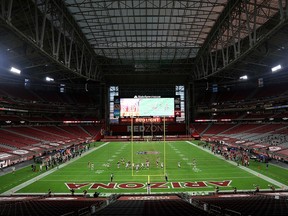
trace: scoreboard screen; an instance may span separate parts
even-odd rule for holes
[[[120,101],[120,117],[142,116],[144,117],[147,116],[174,116],[174,98],[121,98]]]

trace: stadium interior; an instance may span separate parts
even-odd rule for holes
[[[106,197],[100,193],[95,198],[89,190],[90,196],[52,193],[19,195],[10,191],[15,185],[4,189],[0,188],[0,215],[173,215],[286,215],[288,211],[288,28],[288,0],[197,0],[193,1],[131,0],[1,0],[0,8],[0,179],[24,167],[30,166],[37,161],[65,150],[81,150],[94,143],[156,141],[196,141],[223,149],[232,148],[244,150],[261,162],[282,167],[287,174],[282,188],[253,191],[214,191],[204,195],[186,193],[112,194]],[[125,98],[140,99],[173,98],[173,115],[157,116],[122,113],[121,103]]]

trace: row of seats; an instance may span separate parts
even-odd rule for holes
[[[100,198],[101,199],[95,198],[79,198],[71,199],[66,197],[53,198],[52,199],[46,198],[36,198],[19,201],[15,201],[5,202],[0,201],[0,215],[7,216],[36,216],[43,215],[48,216],[71,215],[81,215],[80,212],[84,215],[91,212],[91,206],[99,206],[104,203],[106,199]]]
[[[193,201],[196,202],[204,203],[208,204],[207,209],[218,214],[225,215],[255,215],[255,216],[259,215],[276,216],[287,215],[288,209],[288,202],[287,198],[277,199],[273,196],[269,196],[267,197],[259,195],[241,196],[237,196],[225,197],[193,197]]]
[[[153,215],[157,216],[158,215],[172,215],[182,216],[193,215],[212,215],[202,209],[196,207],[185,201],[181,199],[162,199],[140,200],[128,200],[118,199],[113,202],[106,207],[96,212],[96,215],[102,216],[111,215],[117,215],[134,216],[139,215],[137,216]]]
[[[276,145],[281,146],[284,148],[288,148],[288,123],[249,123],[251,124],[245,123],[212,123],[209,124],[205,123],[199,124],[192,124],[191,128],[203,137],[210,137],[212,138],[217,136],[229,138],[230,142],[232,139],[250,142],[260,143],[270,145]]]
[[[229,134],[251,133],[273,133],[277,134],[286,133],[288,125],[288,124],[282,123],[250,123],[252,124],[246,123],[237,123],[239,124],[231,123],[216,123],[212,124],[204,123],[198,124],[192,124],[192,127],[199,133],[203,135],[206,134],[206,135]]]
[[[7,148],[6,151],[12,150],[8,147],[21,148],[27,146],[32,146],[38,144],[49,142],[54,142],[58,143],[62,142],[83,140],[84,141],[94,137],[100,132],[101,126],[87,125],[85,126],[33,126],[11,127],[6,127],[0,128],[0,133],[1,135],[0,140],[0,144],[2,144],[2,150],[6,144]]]

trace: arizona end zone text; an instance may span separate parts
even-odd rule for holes
[[[210,184],[212,187],[216,186],[223,187],[227,187],[231,184],[232,180],[226,180],[222,181],[208,181],[186,182],[169,182],[171,183],[164,182],[160,182],[150,183],[151,190],[152,189],[163,189],[167,188],[168,189],[172,188],[176,189],[183,188],[208,188]],[[95,190],[100,188],[105,189],[137,189],[146,188],[148,184],[144,183],[128,182],[126,183],[119,183],[121,184],[113,183],[106,183],[108,184],[102,183],[65,183],[68,189],[80,189],[83,187],[89,186],[89,189],[95,189]]]
[[[134,126],[133,127],[133,132],[152,132],[150,131],[155,132],[163,132],[164,130],[164,126],[162,125],[144,125],[146,126],[140,125],[136,125]],[[127,126],[127,132],[131,132],[131,128],[132,128],[131,126]],[[165,131],[168,131],[167,125],[165,125]]]

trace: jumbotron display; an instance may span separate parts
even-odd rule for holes
[[[121,98],[120,101],[120,116],[122,117],[141,116],[145,117],[146,116],[174,116],[174,98]]]

